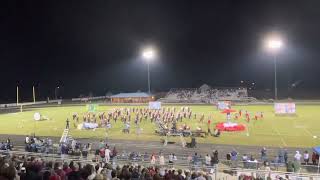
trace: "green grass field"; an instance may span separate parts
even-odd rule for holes
[[[273,112],[273,105],[257,105],[253,106],[233,106],[233,109],[239,110],[240,109],[246,110],[252,114],[256,112],[264,112],[264,119],[256,121],[252,120],[248,124],[243,118],[237,121],[247,125],[247,131],[241,132],[225,132],[218,138],[211,137],[201,138],[197,138],[197,142],[205,143],[251,145],[270,146],[293,147],[311,147],[320,144],[320,128],[318,120],[320,116],[320,105],[297,105],[297,116],[275,116]],[[87,111],[86,106],[49,107],[29,110],[22,112],[14,113],[0,114],[0,134],[6,134],[29,135],[34,132],[40,136],[61,136],[63,130],[65,126],[65,122],[66,118],[72,119],[72,113],[77,112],[82,118],[82,114]],[[104,139],[107,136],[112,139],[152,140],[153,141],[159,141],[161,137],[154,133],[155,125],[148,120],[140,124],[143,129],[141,135],[136,135],[133,127],[129,135],[124,135],[121,131],[123,127],[122,122],[112,123],[113,128],[106,133],[105,127],[94,130],[78,130],[74,127],[71,119],[71,133],[73,137]],[[225,121],[225,114],[221,114],[214,106],[189,106],[194,113],[204,113],[206,116],[211,115],[214,117],[211,125],[214,126],[214,123]],[[194,129],[199,125],[205,130],[208,128],[206,123],[201,124],[196,120],[191,120],[185,119],[182,121]],[[36,112],[40,112],[44,116],[48,117],[50,120],[38,121],[33,121],[33,114]],[[124,107],[122,106],[103,106],[99,105],[98,111],[109,111],[110,109]],[[175,106],[180,109],[181,106]],[[173,137],[173,140],[179,140]]]

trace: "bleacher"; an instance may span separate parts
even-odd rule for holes
[[[247,89],[245,88],[214,88],[205,84],[198,88],[186,88],[172,89],[168,92],[164,98],[160,99],[160,101],[168,103],[214,103],[221,100],[234,101],[252,101],[256,99],[248,96]]]

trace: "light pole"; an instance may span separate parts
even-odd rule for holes
[[[277,57],[275,53],[273,57],[274,57],[274,93],[275,97],[274,97],[276,101],[278,99],[278,95],[277,82]]]
[[[147,69],[148,83],[148,92],[150,95],[151,91],[151,87],[150,72],[150,62],[154,60],[156,57],[156,53],[155,49],[151,47],[148,47],[142,50],[142,58],[146,61],[147,65]]]
[[[278,51],[282,48],[283,44],[282,40],[280,38],[276,37],[273,37],[267,40],[267,47],[271,52],[273,54],[274,68],[274,99],[277,100],[278,98],[277,81],[277,55]]]
[[[57,91],[61,88],[59,86],[55,88],[55,99],[56,101],[58,97],[57,96],[58,92]]]

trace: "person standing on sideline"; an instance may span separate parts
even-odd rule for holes
[[[164,166],[165,164],[165,160],[163,154],[160,154],[159,158],[159,162],[160,166]]]
[[[155,165],[156,162],[156,158],[154,154],[152,154],[150,159],[150,163],[151,165]]]
[[[173,163],[173,154],[172,153],[168,155],[170,156],[168,157],[169,159],[169,164],[172,165]]]
[[[110,159],[110,152],[112,151],[110,151],[108,146],[106,146],[105,153],[105,159],[106,163],[109,163]]]
[[[296,151],[296,153],[294,157],[294,160],[298,162],[302,161],[301,160],[301,155],[299,151]]]
[[[69,119],[67,117],[66,124],[66,128],[64,129],[69,129]]]
[[[29,144],[30,143],[30,139],[29,136],[26,136],[25,140],[25,144]]]
[[[287,165],[288,159],[288,153],[286,149],[284,152],[284,160]]]
[[[262,161],[266,161],[267,159],[267,151],[265,147],[263,147],[261,151],[261,159]]]
[[[312,154],[312,164],[315,165],[316,165],[317,157],[316,158],[316,153],[314,151]]]
[[[304,158],[305,165],[307,165],[309,162],[309,155],[308,151],[305,151],[303,156]]]

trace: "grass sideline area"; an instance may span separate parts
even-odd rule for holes
[[[320,116],[320,105],[296,105],[297,111],[297,116],[275,116],[273,109],[273,105],[249,105],[245,106],[233,106],[232,108],[237,110],[241,109],[246,110],[252,115],[257,112],[264,112],[264,118],[257,120],[252,119],[249,124],[242,118],[236,122],[247,125],[247,131],[241,132],[223,132],[221,136],[217,138],[213,137],[197,138],[197,142],[201,143],[222,144],[245,145],[264,146],[287,147],[310,147],[319,145],[320,139],[320,128],[318,120]],[[80,121],[82,121],[82,114],[87,111],[86,106],[61,106],[55,107],[49,107],[28,109],[22,112],[0,114],[0,134],[31,135],[34,131],[37,136],[56,136],[60,137],[64,129],[66,118],[70,118],[71,134],[73,137],[103,139],[107,136],[112,139],[126,139],[148,141],[160,141],[161,137],[154,133],[156,125],[147,120],[142,122],[140,126],[143,129],[140,135],[136,134],[133,124],[129,135],[122,133],[123,124],[120,120],[115,124],[112,120],[112,127],[107,133],[105,128],[99,128],[95,130],[79,130],[74,127],[72,119],[72,113],[77,112],[80,117]],[[213,105],[188,105],[194,113],[200,114],[204,113],[206,118],[204,123],[199,123],[199,114],[197,120],[193,119],[184,119],[182,123],[186,123],[194,130],[197,126],[201,126],[203,130],[207,130],[207,119],[208,115],[213,116],[211,127],[212,130],[217,122],[224,122],[226,118],[226,114],[221,114]],[[127,106],[119,106],[99,105],[96,112],[107,112],[114,108],[121,108]],[[32,118],[35,112],[41,113],[41,115],[46,116],[49,120],[36,121]],[[169,138],[174,141],[179,142],[179,138]],[[178,109],[182,106],[175,105]],[[187,137],[185,141],[190,141]]]

